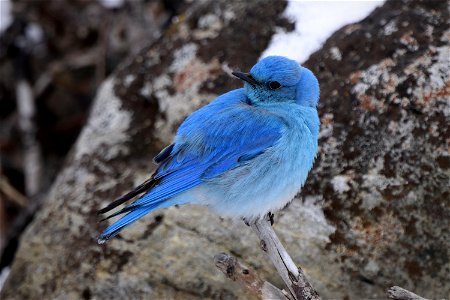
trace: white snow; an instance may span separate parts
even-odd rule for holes
[[[0,0],[0,33],[6,29],[10,24],[12,21],[11,9],[11,4],[10,0]]]
[[[290,0],[284,13],[286,17],[295,22],[295,30],[287,33],[282,30],[274,35],[268,49],[261,55],[264,57],[271,55],[279,55],[288,57],[302,63],[307,60],[312,53],[320,49],[323,43],[337,30],[346,25],[360,21],[368,15],[377,7],[383,4],[385,0],[362,1],[312,1]]]

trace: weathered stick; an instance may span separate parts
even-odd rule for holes
[[[320,298],[318,294],[310,284],[301,268],[297,267],[279,240],[271,225],[269,216],[265,217],[249,224],[260,239],[260,245],[262,249],[269,257],[291,293],[294,299],[299,300],[319,300]]]
[[[260,299],[266,300],[270,299],[293,300],[320,300],[319,296],[307,279],[302,269],[296,266],[278,238],[271,225],[270,217],[268,216],[249,224],[258,236],[260,240],[261,249],[267,254],[290,291],[290,295],[283,290],[279,289],[270,283],[261,279],[256,272],[247,267],[241,263],[234,257],[224,253],[219,254],[214,257],[216,267],[222,271],[228,278],[241,284]],[[392,286],[387,293],[389,298],[396,300],[426,300],[426,299],[412,292],[397,286]]]
[[[19,124],[21,131],[24,148],[24,163],[25,185],[26,195],[29,197],[36,195],[39,191],[41,186],[42,170],[42,165],[41,150],[36,137],[36,127],[34,123],[35,107],[32,88],[26,80],[22,79],[17,83],[16,90],[16,95],[19,118]]]
[[[391,299],[398,300],[424,300],[426,299],[414,293],[402,288],[397,286],[394,286],[389,289],[387,293],[389,298]]]
[[[272,300],[276,299],[285,300],[291,300],[288,295],[270,283],[261,279],[255,271],[244,265],[232,256],[224,253],[215,255],[214,260],[216,267],[220,270],[230,279],[239,283],[260,299],[266,300]]]
[[[14,202],[14,203],[20,207],[26,207],[27,205],[27,198],[23,195],[9,183],[8,179],[3,174],[1,171],[1,165],[0,167],[0,189],[4,194],[8,196],[7,199],[9,199]]]

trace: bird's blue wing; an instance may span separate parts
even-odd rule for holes
[[[170,156],[171,153],[173,149],[174,145],[173,143],[163,149],[160,153],[155,156],[153,160],[156,163],[161,163]]]
[[[220,97],[209,105],[195,112],[185,120],[178,130],[171,152],[155,173],[155,178],[162,178],[160,183],[141,199],[132,204],[132,206],[148,205],[163,198],[168,198],[201,183],[205,180],[219,175],[242,164],[264,152],[279,140],[284,125],[282,121],[277,117],[265,110],[254,107],[248,104],[242,90],[235,90]]]
[[[156,182],[148,192],[139,199],[111,216],[127,212],[128,214],[105,230],[99,240],[105,240],[118,233],[121,229],[150,211],[162,206],[167,207],[164,202],[176,195],[194,187],[209,179],[220,175],[243,164],[259,155],[274,145],[281,136],[284,124],[280,119],[267,111],[254,107],[247,103],[247,99],[242,89],[229,92],[219,97],[210,104],[191,114],[179,128],[174,143],[166,148],[157,155],[154,160],[161,163],[153,177]],[[182,203],[170,203],[173,205]]]

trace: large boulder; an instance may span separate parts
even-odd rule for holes
[[[281,280],[259,249],[257,239],[243,223],[222,219],[201,207],[190,206],[160,210],[148,216],[105,245],[100,246],[94,241],[106,224],[99,223],[95,211],[147,177],[154,168],[150,162],[153,155],[172,138],[175,129],[189,113],[221,93],[240,85],[226,74],[233,68],[248,69],[266,47],[276,27],[293,28],[282,16],[285,3],[273,0],[270,6],[251,1],[223,1],[195,1],[164,34],[164,38],[123,63],[122,67],[100,87],[89,120],[39,214],[23,236],[9,278],[1,295],[2,299],[47,298],[102,298],[201,299],[210,298],[231,299],[251,297],[215,269],[212,259],[215,253],[228,252],[239,257],[268,280],[281,287]],[[450,90],[448,8],[447,2],[413,2],[389,1],[360,23],[347,26],[334,34],[306,63],[320,78],[322,94],[320,108],[322,124],[318,159],[302,193],[302,199],[297,199],[276,217],[275,228],[295,261],[301,265],[323,298],[383,298],[389,285],[400,285],[426,297],[443,298],[449,294],[448,232],[450,215],[448,204],[449,158],[447,146]]]
[[[257,265],[264,260],[256,246],[256,239],[242,222],[234,224],[228,220],[224,220],[202,208],[171,208],[149,216],[128,230],[124,235],[103,246],[96,244],[96,238],[107,224],[98,222],[97,210],[150,175],[153,169],[152,158],[161,147],[170,141],[174,130],[190,112],[206,103],[222,92],[238,87],[240,83],[226,73],[237,67],[248,69],[266,48],[276,28],[292,29],[292,25],[281,15],[287,3],[275,0],[270,6],[262,6],[256,1],[212,1],[195,1],[182,12],[160,40],[144,49],[137,55],[124,62],[119,70],[100,86],[88,121],[46,200],[43,208],[23,236],[7,283],[1,295],[1,299],[62,299],[97,298],[106,299],[143,298],[156,299],[217,298],[234,299],[246,292],[235,288],[214,266],[213,256],[220,252],[246,253],[253,248],[251,256]],[[273,272],[266,263],[266,273]]]
[[[318,160],[302,196],[322,203],[327,221],[336,228],[326,247],[330,254],[330,266],[338,264],[341,272],[334,283],[341,286],[342,296],[372,298],[383,297],[382,288],[397,284],[430,298],[444,298],[450,296],[450,247],[449,165],[450,75],[450,50],[449,3],[445,1],[389,1],[360,23],[347,26],[337,32],[327,41],[322,50],[312,55],[306,64],[317,74],[322,85],[320,111],[322,126]]]

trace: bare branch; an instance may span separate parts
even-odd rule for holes
[[[250,225],[260,239],[260,245],[262,250],[267,254],[285,283],[292,295],[297,300],[319,300],[320,298],[318,294],[310,284],[301,268],[297,267],[279,240],[271,225],[270,219],[267,215],[266,217],[251,223]]]
[[[0,191],[4,193],[7,197],[5,198],[12,201],[16,204],[21,207],[26,207],[27,205],[27,200],[25,196],[23,195],[9,183],[8,178],[5,176],[0,171]]]
[[[289,300],[290,298],[282,291],[270,283],[262,280],[254,270],[252,270],[241,263],[234,257],[224,253],[215,255],[214,259],[216,267],[224,273],[230,279],[239,283],[245,287],[256,296],[260,299],[267,300],[271,299]]]
[[[389,289],[387,293],[389,298],[391,299],[398,300],[425,300],[425,299],[418,295],[407,290],[397,286],[394,286]]]
[[[35,113],[35,106],[32,89],[29,83],[26,80],[22,79],[17,83],[16,90],[16,96],[19,115],[19,122],[24,148],[24,165],[25,183],[26,195],[30,197],[36,195],[41,187],[42,169],[41,149],[36,138],[36,127],[33,120]]]

